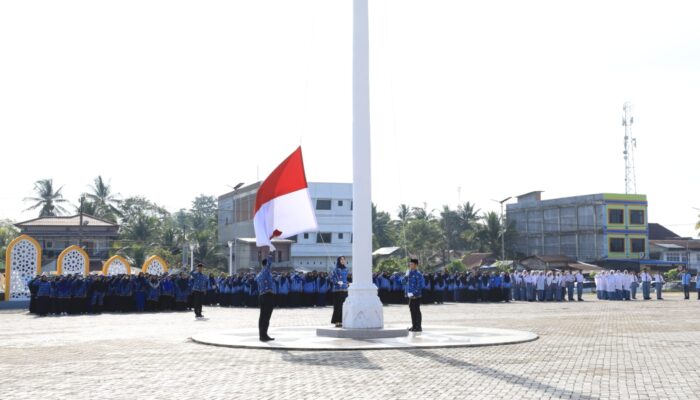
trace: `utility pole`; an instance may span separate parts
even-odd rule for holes
[[[79,215],[79,238],[78,243],[77,245],[82,248],[83,225],[83,208],[85,197],[84,193],[80,198]]]

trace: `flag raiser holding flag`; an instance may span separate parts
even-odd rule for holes
[[[317,231],[318,227],[307,184],[303,162],[301,145],[271,173],[259,187],[256,198],[254,221],[254,227],[257,247],[268,246],[271,251],[275,249],[271,242],[273,238],[287,238],[301,233]]]

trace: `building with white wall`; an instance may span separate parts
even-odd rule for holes
[[[352,183],[331,183],[309,182],[308,187],[312,203],[315,208],[319,231],[302,234],[293,237],[289,254],[277,254],[277,266],[306,270],[327,270],[332,268],[337,257],[341,255],[346,257],[348,265],[352,266]],[[225,246],[231,240],[234,254],[234,270],[240,270],[255,267],[262,252],[252,252],[250,239],[255,237],[253,225],[255,198],[261,181],[222,195],[218,200],[218,226],[220,243]]]

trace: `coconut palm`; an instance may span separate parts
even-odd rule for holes
[[[86,196],[94,205],[95,212],[96,212],[95,216],[108,220],[114,223],[121,214],[118,208],[121,202],[119,195],[113,192],[109,183],[105,183],[101,176],[99,176],[94,179],[94,183],[90,187],[91,193],[87,193]]]
[[[61,204],[69,203],[68,202],[61,193],[63,186],[54,191],[53,179],[43,179],[35,182],[34,187],[37,197],[30,197],[24,198],[24,201],[31,201],[36,203],[25,210],[31,210],[40,209],[39,217],[54,216],[62,215],[67,213],[67,211]]]

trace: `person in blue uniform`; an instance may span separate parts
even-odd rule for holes
[[[275,302],[274,295],[275,282],[271,273],[271,268],[273,257],[272,253],[270,253],[267,258],[262,261],[262,269],[256,277],[256,279],[259,295],[259,302],[260,312],[258,324],[259,330],[259,340],[263,342],[274,340],[275,339],[268,335],[269,322],[273,311]]]
[[[331,281],[333,289],[333,312],[331,320],[331,323],[338,327],[342,327],[343,304],[348,295],[348,271],[346,267],[346,261],[344,256],[337,257],[336,267],[331,275]]]
[[[409,271],[407,271],[407,276],[405,288],[408,300],[411,317],[412,325],[408,330],[412,332],[422,332],[422,315],[420,310],[420,306],[422,293],[425,283],[422,273],[418,269],[418,259],[411,259],[409,263]]]
[[[683,269],[680,274],[680,278],[684,293],[684,300],[689,300],[690,298],[690,290],[691,276],[690,272],[686,269]]]
[[[203,264],[199,263],[198,262],[196,270],[191,273],[191,277],[192,287],[191,291],[193,298],[193,306],[196,319],[203,318],[202,311],[202,306],[208,289],[209,279],[203,272]]]
[[[42,275],[37,283],[35,284],[37,289],[36,312],[39,316],[46,316],[50,311],[50,299],[52,287],[52,284],[45,275]]]

